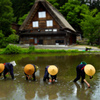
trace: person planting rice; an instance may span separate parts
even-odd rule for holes
[[[50,65],[45,68],[45,73],[43,79],[43,81],[46,81],[47,78],[48,82],[52,83],[53,82],[57,82],[56,77],[57,79],[58,68],[54,65]]]
[[[88,64],[85,62],[81,62],[81,64],[79,64],[76,68],[77,75],[73,82],[75,82],[79,80],[80,78],[81,77],[82,77],[81,82],[82,83],[84,83],[85,82],[90,89],[90,84],[86,81],[85,76],[86,73],[90,78],[91,80],[93,77],[93,76],[95,73],[96,72],[94,66],[90,65],[92,64]]]
[[[6,63],[2,64],[4,63],[0,63],[0,76],[1,76],[3,72],[4,79],[8,78],[6,77],[9,71],[12,78],[13,79],[14,79],[13,66],[17,66],[16,65],[15,61],[11,61],[13,62]]]
[[[32,79],[34,82],[36,80],[35,73],[37,70],[38,68],[39,67],[33,64],[27,64],[24,68],[24,72],[26,76],[26,80]]]

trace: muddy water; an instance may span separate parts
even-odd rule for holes
[[[15,60],[17,64],[18,65],[14,67],[14,71],[15,79],[13,80],[11,80],[10,74],[5,81],[3,78],[3,76],[0,77],[0,100],[99,100],[100,98],[100,59],[100,55],[69,55],[65,55],[61,54],[63,55],[53,55],[55,56],[49,55],[4,55],[0,56],[0,62],[8,62],[14,60]],[[93,79],[91,81],[88,76],[86,76],[86,80],[90,83],[91,87],[92,88],[87,88],[86,84],[82,84],[81,85],[80,80],[75,84],[74,82],[73,84],[73,80],[76,76],[76,67],[81,61],[85,61],[95,66],[96,70],[96,74],[95,74]],[[57,77],[58,81],[59,82],[51,84],[49,85],[46,81],[44,84],[43,80],[44,70],[47,65],[51,65],[49,64],[53,64],[55,65],[59,68],[59,72]],[[30,63],[35,64],[39,66],[39,68],[37,72],[36,73],[36,82],[30,80],[26,81],[25,78],[25,76],[23,70],[25,65]]]

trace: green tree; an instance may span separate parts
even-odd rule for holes
[[[19,18],[18,24],[21,25],[22,25],[23,22],[28,15],[29,14],[27,14],[23,15],[23,16]]]
[[[80,15],[83,14],[87,14],[85,13],[89,12],[89,7],[87,5],[83,4],[81,6],[81,2],[77,0],[68,0],[68,3],[64,3],[66,4],[59,8],[61,9],[59,11],[63,14],[66,19],[77,31],[81,31],[80,24],[81,20],[82,22],[83,16]]]
[[[56,0],[57,2],[58,4],[59,2],[59,8],[64,5],[64,4],[68,2],[68,0]]]
[[[59,2],[58,4],[57,0],[48,0],[55,8],[59,8]]]
[[[0,30],[0,48],[3,48],[7,46],[8,45],[7,38],[3,36],[5,35],[2,33],[2,30]]]
[[[18,22],[19,18],[28,13],[31,8],[33,5],[35,1],[36,0],[11,0],[13,9],[14,9],[14,15],[16,18],[16,22]]]
[[[85,38],[89,39],[89,42],[91,45],[96,42],[96,41],[100,36],[100,12],[97,13],[97,9],[95,9],[89,13],[88,14],[88,15],[83,14],[84,18],[84,19],[80,24],[83,31],[83,34]]]
[[[97,8],[99,12],[100,10],[100,0],[95,1],[97,0],[93,1],[90,6],[90,8],[91,10]]]
[[[9,35],[9,37],[7,39],[9,43],[17,43],[19,40],[19,36],[15,34],[13,34]]]
[[[11,4],[10,0],[0,0],[0,30],[2,30],[2,32],[5,36],[9,36],[7,35],[11,34],[11,26],[10,26],[13,20],[14,20],[13,17],[13,10],[11,6],[12,6],[12,2]]]

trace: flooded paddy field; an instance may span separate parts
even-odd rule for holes
[[[9,62],[15,60],[17,65],[14,68],[14,74],[15,78],[16,79],[12,80],[10,75],[9,74],[6,80],[3,79],[3,76],[0,77],[0,100],[100,100],[100,55],[92,54],[88,54],[80,55],[82,54],[76,55],[67,55],[63,54],[61,55],[57,54],[52,56],[52,54],[48,55],[42,55],[44,54],[39,55],[29,54],[23,54],[19,55],[0,55],[0,63],[1,63]],[[73,82],[73,81],[76,76],[76,67],[81,61],[85,61],[90,64],[91,64],[96,68],[96,72],[92,79],[88,79],[90,78],[86,75],[86,80],[90,83],[91,87],[92,88],[88,88],[86,84],[81,84],[81,80],[80,80],[76,83]],[[43,79],[45,68],[48,65],[55,65],[58,67],[59,71],[57,75],[57,78],[58,82],[57,83],[49,84],[47,82],[43,82]],[[25,79],[24,70],[24,66],[27,64],[33,64],[38,65],[39,68],[37,72],[36,73],[36,78],[37,80],[35,82],[31,80],[26,81]]]

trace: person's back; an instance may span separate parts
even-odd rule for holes
[[[13,66],[11,63],[5,63],[4,66],[5,64],[5,68],[3,73],[4,77],[4,79],[6,79],[6,75],[9,71],[12,78],[13,79],[14,79]]]

